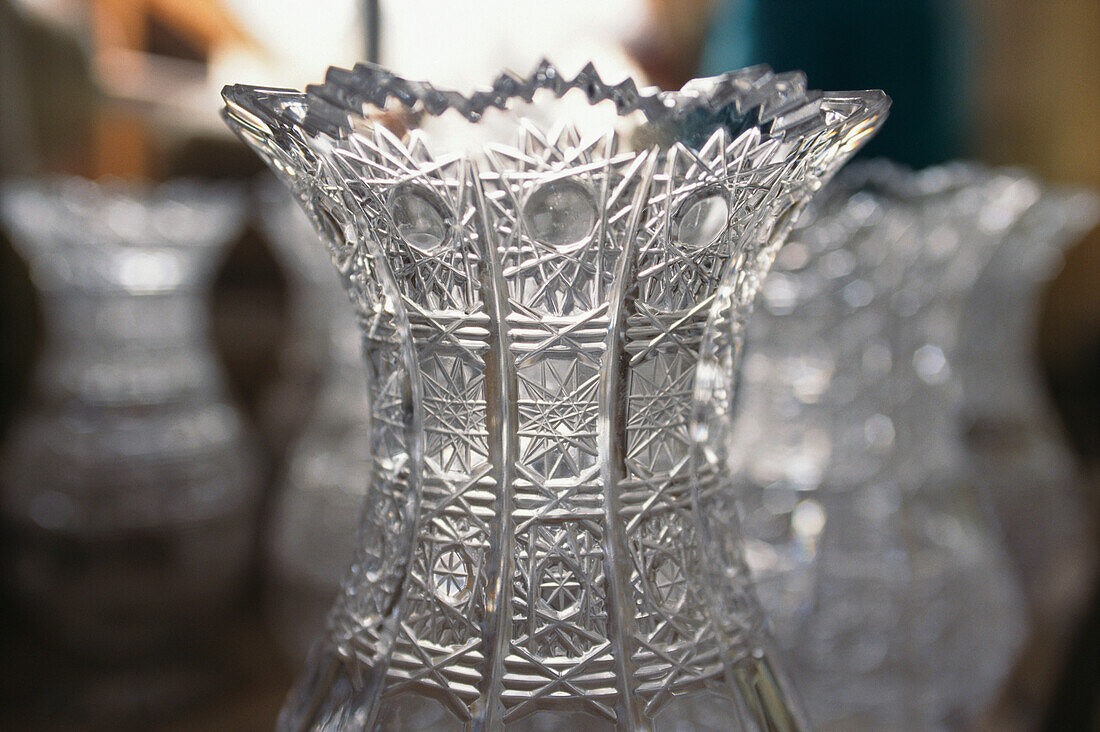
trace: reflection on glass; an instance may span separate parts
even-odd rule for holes
[[[263,185],[260,209],[264,229],[289,272],[293,283],[291,352],[297,356],[292,363],[307,361],[316,368],[318,381],[303,429],[290,444],[276,489],[265,545],[266,590],[265,611],[277,642],[291,659],[303,664],[310,645],[321,632],[328,611],[337,596],[340,580],[353,556],[357,529],[369,478],[369,409],[359,335],[350,301],[340,287],[327,252],[302,210],[273,179]]]

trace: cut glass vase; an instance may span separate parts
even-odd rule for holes
[[[1014,501],[1010,484],[994,485],[988,464],[976,463],[964,439],[968,363],[973,384],[1005,381],[1000,374],[1013,369],[975,342],[999,340],[1007,296],[994,300],[984,272],[1016,267],[1003,260],[1020,258],[1021,226],[1039,212],[1043,188],[1021,172],[955,164],[914,172],[884,162],[850,167],[810,206],[765,284],[747,337],[743,397],[734,429],[734,480],[741,489],[750,566],[814,722],[824,729],[945,729],[970,724],[994,697],[1025,636],[1025,609],[1011,561],[985,501]],[[978,300],[989,334],[964,325]],[[1034,502],[1053,503],[1060,492],[1031,484]],[[990,401],[1006,405],[1019,397],[1007,388]]]
[[[227,86],[225,119],[293,189],[325,239],[359,312],[372,402],[372,467],[357,553],[326,631],[280,719],[283,729],[795,729],[800,718],[772,654],[744,561],[733,490],[723,466],[738,337],[755,291],[800,208],[882,123],[889,101],[881,92],[825,93],[806,90],[803,76],[756,67],[691,83],[677,93],[638,89],[633,81],[606,85],[590,66],[569,79],[545,62],[526,78],[503,73],[489,89],[468,96],[401,79],[375,65],[333,70],[307,92]],[[569,123],[583,116],[584,135]]]
[[[1064,253],[1100,221],[1100,197],[1094,192],[1047,185],[1021,175],[1021,180],[1031,186],[1036,199],[991,256],[967,296],[959,322],[958,376],[962,389],[962,428],[967,448],[979,468],[977,473],[995,508],[1035,614],[1046,614],[1058,596],[1067,596],[1067,573],[1079,571],[1082,590],[1088,583],[1085,577],[1096,560],[1089,537],[1088,512],[1083,509],[1088,483],[1066,439],[1064,429],[1052,406],[1038,356],[1039,321],[1045,293],[1064,264]]]
[[[26,259],[40,298],[46,335],[25,408],[4,440],[0,513],[11,540],[9,580],[15,593],[52,643],[91,660],[123,665],[180,653],[181,646],[209,636],[239,594],[252,551],[257,491],[254,460],[240,415],[229,402],[222,371],[208,338],[207,294],[220,253],[243,229],[245,204],[238,188],[177,181],[152,188],[69,179],[6,182],[0,198],[0,213],[16,250]],[[106,703],[113,705],[136,693],[131,678]]]

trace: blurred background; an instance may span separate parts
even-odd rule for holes
[[[572,73],[591,57],[607,78],[630,73],[664,89],[754,63],[805,71],[814,89],[884,89],[894,98],[890,119],[861,157],[884,157],[915,169],[961,160],[1024,168],[1047,184],[1100,190],[1100,5],[1096,1],[946,0],[612,0],[608,2],[358,0],[0,0],[0,182],[5,190],[0,251],[0,440],[8,445],[0,472],[0,546],[3,556],[0,729],[128,728],[181,730],[270,729],[300,660],[306,638],[332,580],[290,567],[316,541],[285,529],[295,510],[324,526],[319,507],[280,500],[295,480],[317,483],[356,471],[355,461],[324,463],[327,444],[354,454],[361,424],[321,398],[355,379],[354,327],[337,322],[340,296],[299,244],[316,245],[261,174],[261,162],[234,138],[219,118],[221,87],[229,82],[300,88],[323,78],[326,67],[373,59],[403,75],[465,90],[489,82],[502,67],[525,73],[544,55]],[[1089,531],[1050,564],[1042,604],[1003,692],[980,718],[956,725],[998,729],[1100,729],[1100,585],[1092,562],[1100,503],[1100,232],[1094,229],[1067,248],[1063,265],[1044,287],[1029,348],[1044,377],[1044,389],[1086,480],[1079,504]],[[136,597],[158,583],[159,606]],[[292,445],[313,454],[295,463]]]

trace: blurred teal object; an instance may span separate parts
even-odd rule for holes
[[[952,0],[765,0],[719,0],[702,58],[700,75],[714,75],[751,64],[766,63],[778,71],[801,69],[822,88],[839,89],[883,88],[894,98],[890,124],[864,149],[863,156],[886,156],[919,168],[960,157],[967,152],[970,121],[968,71],[976,25],[963,4]]]

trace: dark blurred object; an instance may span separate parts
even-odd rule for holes
[[[1065,252],[1080,241],[1097,220],[1100,209],[1096,193],[1044,185],[1043,194],[987,264],[973,288],[960,325],[962,336],[963,429],[967,447],[976,465],[976,477],[996,515],[1024,585],[1030,612],[1030,632],[999,706],[985,722],[990,729],[1037,729],[1050,708],[1059,682],[1060,668],[1072,654],[1075,633],[1086,613],[1091,581],[1098,567],[1095,533],[1087,508],[1092,488],[1055,409],[1036,348],[1045,292],[1065,265]]]
[[[80,169],[86,164],[91,131],[91,122],[96,96],[91,82],[89,61],[77,39],[39,22],[18,11],[6,0],[0,0],[0,101],[3,110],[0,114],[0,177],[31,174],[44,169]]]
[[[1074,446],[1084,458],[1090,480],[1089,511],[1094,547],[1100,536],[1100,378],[1100,302],[1095,284],[1100,281],[1100,227],[1096,227],[1083,241],[1067,254],[1065,265],[1058,277],[1050,283],[1046,294],[1038,342],[1053,396]],[[1100,580],[1094,567],[1091,595],[1081,623],[1070,628],[1057,630],[1069,635],[1070,657],[1053,661],[1060,666],[1061,682],[1046,707],[1043,729],[1054,732],[1070,729],[1100,730]],[[1033,675],[1023,660],[1019,682],[1025,686]],[[996,724],[988,727],[999,731],[1005,728]],[[1100,79],[1100,66],[1093,70]],[[1066,588],[1076,593],[1079,587]]]
[[[350,319],[351,305],[332,270],[327,250],[284,187],[272,177],[265,176],[255,188],[252,204],[258,225],[288,280],[287,331],[277,355],[276,375],[260,397],[258,408],[258,423],[269,453],[277,466],[282,466],[285,461],[287,447],[295,440],[314,406],[332,355],[331,345],[337,312],[342,308]]]
[[[41,346],[41,317],[25,263],[10,246],[4,232],[0,232],[0,343],[4,344],[0,358],[0,441],[6,433],[14,411],[21,402],[26,391],[35,354]]]
[[[711,75],[752,63],[767,63],[778,71],[802,70],[819,88],[840,89],[882,88],[894,99],[890,123],[864,150],[863,156],[885,156],[918,168],[954,159],[963,153],[969,127],[970,69],[969,56],[974,39],[974,22],[962,3],[951,0],[814,0],[723,0],[716,5],[714,21],[702,59],[702,74]]]
[[[647,16],[642,32],[628,43],[628,50],[641,67],[649,81],[663,89],[677,90],[697,75],[713,6],[713,0],[646,0]],[[742,64],[729,67],[723,71],[741,68]]]
[[[975,0],[965,3],[979,23],[975,23],[974,116],[974,152],[995,163],[1024,165],[1051,181],[1100,186],[1100,3],[1095,0],[1059,0],[1055,2],[1022,2],[1018,0]],[[1096,308],[1100,309],[1100,298],[1093,298]]]
[[[25,619],[5,611],[0,617],[0,643],[4,643],[4,683],[0,689],[0,729],[24,732],[72,732],[78,730],[134,730],[168,732],[227,732],[271,730],[291,680],[288,669],[256,622],[249,617],[235,618],[215,648],[194,649],[195,657],[217,665],[193,666],[190,670],[204,675],[200,698],[192,694],[187,704],[171,704],[173,698],[179,701],[181,686],[195,692],[194,678],[162,673],[151,680],[140,675],[102,674],[104,668],[44,650],[36,639],[20,632]],[[110,702],[128,704],[127,720],[91,718],[73,713],[73,706],[83,698],[97,700],[100,707]],[[133,685],[156,687],[161,703],[134,710]],[[159,701],[146,694],[148,701]]]
[[[231,392],[253,423],[262,423],[263,401],[273,382],[281,377],[278,355],[289,337],[289,275],[277,260],[272,246],[251,220],[240,238],[233,242],[221,263],[213,287],[211,309],[213,336],[217,351],[225,365]],[[244,191],[264,167],[248,149],[234,140],[197,136],[189,139],[168,157],[165,167],[170,178],[196,178],[234,181]],[[269,478],[277,457],[265,447],[264,474]]]
[[[1067,253],[1064,267],[1048,287],[1036,345],[1041,351],[1054,398],[1069,430],[1074,446],[1094,468],[1100,478],[1100,381],[1097,377],[1100,372],[1100,299],[1097,286],[1100,281],[1100,226]],[[1100,495],[1097,495],[1094,508],[1100,510]]]
[[[226,243],[239,233],[243,217],[240,189],[191,183],[166,184],[154,189],[95,184],[77,178],[4,184],[0,208],[14,245],[24,254],[43,303],[47,336],[25,410],[8,434],[0,462],[0,512],[7,537],[8,583],[48,645],[100,666],[70,702],[87,713],[123,714],[177,703],[206,682],[207,672],[191,670],[197,647],[209,641],[238,599],[251,554],[256,493],[255,470],[239,416],[227,402],[220,368],[208,342],[206,299],[213,268]]]

